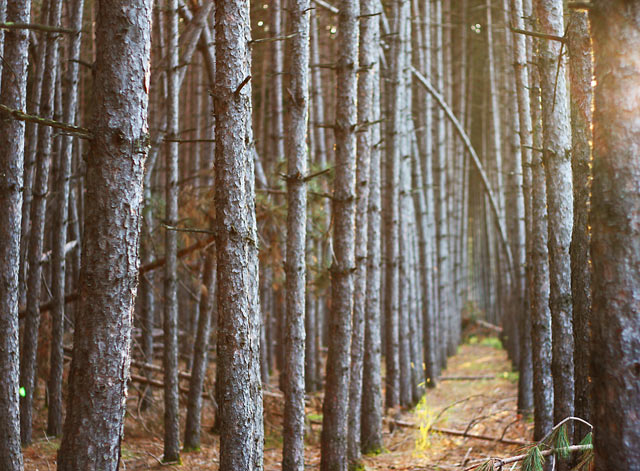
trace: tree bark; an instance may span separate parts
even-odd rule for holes
[[[594,155],[591,222],[592,232],[591,254],[593,263],[593,347],[591,361],[593,380],[593,402],[595,466],[596,471],[615,469],[640,470],[640,422],[637,417],[640,400],[640,315],[638,300],[640,289],[640,196],[638,189],[640,178],[640,68],[640,6],[637,2],[596,0],[590,9],[595,69]]]
[[[592,82],[593,69],[591,41],[587,11],[572,10],[569,15],[569,24],[568,37],[571,97],[573,195],[574,199],[573,216],[574,222],[570,249],[571,263],[571,284],[573,304],[575,392],[575,415],[587,421],[591,421],[591,397],[590,366],[591,330],[590,324],[591,316],[591,264],[589,255],[590,235],[588,224],[591,184],[591,166],[592,112],[593,97]],[[590,431],[586,425],[576,422],[576,436],[579,440]]]
[[[283,471],[304,471],[305,371],[305,317],[306,263],[305,257],[307,198],[306,177],[308,165],[307,143],[309,52],[309,0],[290,0],[288,5],[289,21],[289,31],[296,34],[290,43],[288,67],[288,118],[285,145],[287,161],[287,233],[285,270],[286,274],[286,325],[285,348],[285,396],[283,434]]]
[[[357,134],[355,247],[356,267],[354,286],[354,299],[351,344],[351,363],[349,393],[348,426],[348,464],[353,468],[359,465],[361,457],[361,434],[363,371],[365,344],[365,324],[366,312],[368,241],[368,213],[371,151],[372,153],[373,91],[376,86],[376,70],[379,54],[379,17],[370,15],[377,11],[377,0],[361,0],[360,5],[360,29],[358,61],[361,70],[358,75],[357,94],[357,120],[359,128]]]
[[[0,273],[0,305],[2,309],[0,316],[0,371],[3,379],[0,383],[0,430],[0,467],[8,471],[20,471],[24,468],[20,444],[19,403],[19,351],[18,272],[20,268],[20,247],[25,131],[24,123],[4,114],[1,118],[0,133],[0,204],[3,209],[0,218],[0,262],[4,268]],[[14,109],[25,110],[26,98],[29,37],[27,30],[9,30],[4,37],[3,74],[1,84],[0,103]],[[7,20],[15,22],[30,22],[30,0],[10,2],[7,8]],[[7,68],[16,75],[6,73]]]
[[[358,47],[358,24],[359,6],[357,0],[341,0],[339,8],[337,45],[338,49],[336,82],[337,86],[336,102],[340,104],[336,109],[335,127],[336,159],[333,199],[334,230],[333,234],[334,258],[331,270],[331,306],[329,322],[329,344],[321,442],[321,471],[345,471],[347,467],[347,427],[351,325],[353,305],[353,271],[355,267],[355,237],[356,159],[357,91]]]
[[[72,159],[73,143],[71,136],[61,136],[61,147],[58,179],[56,185],[58,196],[58,205],[54,221],[52,259],[52,289],[54,300],[54,305],[51,312],[52,318],[52,328],[50,368],[48,387],[48,416],[47,435],[59,436],[62,432],[63,419],[62,402],[63,359],[64,307],[65,281],[66,265],[65,248],[68,225],[69,191]],[[75,124],[77,111],[79,80],[79,65],[77,61],[80,57],[81,34],[70,35],[68,70],[65,79],[63,111],[62,121],[66,123]],[[75,30],[81,31],[84,6],[84,0],[76,0],[70,8],[70,27]]]
[[[543,160],[547,185],[548,234],[550,288],[550,306],[552,318],[553,345],[552,369],[554,380],[554,423],[574,414],[574,379],[571,283],[571,267],[569,250],[573,223],[573,193],[572,189],[570,116],[565,73],[565,61],[560,55],[561,43],[551,40],[540,40],[538,55],[540,74],[543,134]],[[562,0],[534,0],[540,32],[562,37],[564,33]]]
[[[115,471],[119,468],[120,447],[123,431],[127,380],[129,373],[129,347],[131,335],[131,318],[137,286],[139,226],[142,202],[144,162],[148,143],[147,114],[152,9],[150,0],[98,2],[96,21],[96,51],[94,95],[96,106],[92,127],[93,136],[87,162],[87,184],[82,273],[80,280],[80,305],[75,325],[73,358],[70,371],[68,409],[61,446],[58,455],[58,469],[62,471],[85,470]],[[114,37],[114,30],[123,32]]]
[[[38,335],[40,320],[39,304],[40,304],[42,281],[42,267],[40,260],[43,252],[47,196],[49,188],[49,177],[53,147],[52,127],[42,125],[38,130],[37,161],[33,191],[33,199],[30,210],[31,227],[28,250],[28,260],[29,268],[27,280],[27,311],[22,344],[20,367],[20,383],[25,389],[25,393],[20,402],[21,440],[23,445],[31,444],[32,437],[32,427],[33,397],[36,381]],[[58,42],[53,34],[48,34],[47,39],[47,51],[41,97],[40,115],[48,120],[54,117],[56,75],[58,67]],[[60,25],[62,2],[59,0],[51,0],[49,11],[48,25],[56,26]]]
[[[218,256],[218,364],[217,385],[221,433],[220,442],[220,469],[244,471],[262,471],[263,443],[263,421],[259,347],[261,314],[258,303],[258,252],[254,200],[255,196],[251,129],[250,36],[249,3],[242,0],[225,0],[216,4],[216,85],[213,96],[216,121],[216,179],[215,183],[216,237]]]

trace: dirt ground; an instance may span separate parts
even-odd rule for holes
[[[448,362],[444,378],[470,377],[474,379],[441,381],[436,388],[428,390],[422,402],[412,410],[391,411],[384,427],[385,451],[377,456],[364,456],[364,464],[368,470],[461,470],[489,457],[506,457],[517,454],[522,447],[498,442],[451,435],[427,430],[432,427],[458,430],[469,433],[525,441],[531,440],[533,424],[516,414],[517,388],[517,376],[511,372],[511,365],[496,339],[471,337]],[[208,432],[213,423],[213,413],[210,401],[205,401],[203,422],[202,449],[196,452],[181,453],[182,464],[162,464],[162,396],[159,390],[154,391],[155,404],[149,411],[141,412],[138,407],[138,393],[134,384],[130,392],[122,452],[122,470],[218,470],[218,437]],[[265,399],[265,471],[280,470],[282,440],[281,435],[282,407],[283,399],[273,386]],[[46,437],[44,433],[46,410],[41,400],[42,409],[36,416],[34,427],[34,444],[24,450],[26,471],[54,470],[59,440]],[[305,460],[307,469],[319,469],[320,457],[320,431],[322,396],[316,395],[310,398],[308,405],[307,447]]]

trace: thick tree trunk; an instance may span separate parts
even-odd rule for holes
[[[640,170],[640,68],[640,3],[620,0],[608,1],[598,0],[592,3],[591,20],[596,80],[595,97],[594,130],[593,202],[591,217],[592,237],[591,253],[593,264],[593,347],[592,354],[595,469],[599,471],[615,469],[640,470],[640,422],[637,417],[640,400],[640,308],[638,302],[640,287]]]
[[[351,345],[351,370],[350,374],[348,422],[348,459],[350,467],[356,467],[360,464],[363,372],[366,309],[368,246],[368,210],[370,187],[370,166],[372,147],[372,134],[374,87],[378,86],[376,74],[379,54],[379,18],[375,16],[368,16],[378,11],[377,0],[361,0],[359,13],[363,15],[360,21],[359,55],[358,96],[357,122],[360,128],[357,135],[356,190],[356,218],[355,233],[356,267],[354,287],[354,298]]]
[[[287,233],[285,269],[286,275],[286,310],[284,414],[283,435],[283,471],[304,471],[305,371],[305,302],[306,264],[305,255],[307,207],[307,191],[305,178],[308,166],[307,143],[309,52],[309,0],[290,0],[288,7],[289,21],[288,31],[296,34],[290,43],[287,88],[289,97],[287,104],[289,119],[287,123],[285,146],[287,161]]]
[[[93,136],[87,162],[87,185],[82,270],[80,290],[80,305],[75,325],[73,358],[70,371],[68,408],[61,447],[58,453],[58,469],[62,471],[89,470],[114,471],[119,468],[120,447],[123,431],[127,380],[129,373],[129,347],[131,335],[131,319],[137,287],[139,226],[142,202],[144,163],[148,143],[147,114],[152,9],[150,0],[98,2],[96,22],[96,52],[94,97],[96,105],[92,128]],[[121,35],[113,35],[114,30],[122,31]]]
[[[65,277],[66,269],[65,245],[68,226],[69,192],[73,146],[72,136],[61,136],[61,147],[58,179],[56,183],[58,198],[56,215],[54,221],[52,257],[52,291],[53,295],[51,353],[49,378],[48,383],[48,416],[47,435],[59,436],[62,432],[63,418],[62,411],[63,349]],[[75,125],[77,112],[79,77],[79,67],[78,60],[80,56],[81,34],[70,35],[68,70],[65,79],[63,111],[62,121]],[[70,9],[70,27],[78,31],[82,29],[82,23],[84,4],[84,0],[75,0]]]
[[[32,204],[30,210],[31,227],[28,250],[28,259],[29,269],[27,279],[27,311],[22,344],[20,367],[20,383],[25,389],[25,393],[20,402],[21,438],[23,445],[31,444],[32,437],[32,418],[34,394],[36,379],[38,335],[40,320],[40,313],[39,309],[42,283],[42,265],[40,261],[43,252],[46,210],[50,168],[53,148],[52,128],[48,126],[41,126],[38,131],[37,162],[35,173]],[[48,43],[41,97],[40,112],[42,117],[50,119],[54,117],[56,75],[58,67],[58,42],[52,33],[46,39]],[[62,2],[58,0],[51,0],[49,12],[48,25],[60,26]]]
[[[569,104],[567,93],[565,60],[560,57],[561,44],[557,41],[544,39],[539,42],[538,58],[540,71],[544,155],[543,159],[547,186],[549,264],[550,284],[550,306],[552,318],[553,345],[552,369],[554,380],[554,419],[555,423],[574,414],[574,384],[573,341],[570,246],[573,221],[573,199],[571,161],[571,138]],[[563,11],[563,0],[534,0],[541,33],[558,36],[564,36]]]
[[[353,303],[353,271],[355,267],[355,239],[356,159],[357,89],[358,49],[358,24],[359,6],[357,0],[341,0],[338,22],[337,92],[336,97],[337,102],[335,124],[336,162],[333,199],[334,229],[333,236],[334,258],[331,270],[331,306],[329,324],[330,331],[325,394],[323,406],[323,424],[321,440],[321,471],[345,471],[347,467],[347,427],[351,326]]]
[[[593,99],[592,80],[593,70],[591,40],[589,29],[588,15],[586,11],[570,10],[568,31],[570,72],[572,140],[573,147],[572,160],[574,205],[573,212],[574,221],[570,251],[571,259],[571,282],[573,305],[575,393],[575,415],[587,421],[591,421],[591,384],[590,379],[591,317],[591,264],[589,255],[590,235],[588,224],[588,218],[590,199],[591,168],[592,106]],[[579,440],[589,432],[588,427],[581,423],[576,423],[576,436]]]
[[[0,262],[4,268],[0,272],[0,305],[2,309],[0,316],[0,373],[3,379],[0,383],[0,432],[0,468],[9,471],[22,471],[23,463],[20,444],[19,403],[19,351],[18,272],[20,268],[20,246],[25,129],[24,122],[15,120],[9,115],[2,115],[0,124],[0,205],[3,209],[0,218]],[[29,39],[27,30],[10,30],[4,35],[3,73],[1,85],[0,104],[13,109],[25,110],[26,101],[27,72]],[[30,22],[30,0],[10,2],[7,9],[7,20],[15,22]],[[7,69],[13,70],[13,74],[6,74]]]
[[[263,445],[263,416],[259,349],[261,317],[258,300],[258,252],[254,200],[255,196],[253,162],[251,151],[252,134],[251,129],[250,36],[249,3],[242,0],[226,0],[216,3],[216,87],[213,94],[216,120],[216,236],[218,256],[218,371],[217,396],[219,400],[220,437],[220,469],[244,471],[262,471]]]

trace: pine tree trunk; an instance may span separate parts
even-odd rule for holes
[[[372,148],[373,90],[376,85],[376,70],[379,54],[379,18],[375,16],[364,16],[377,12],[376,0],[361,0],[360,5],[360,12],[362,16],[360,23],[359,54],[358,61],[361,70],[358,75],[358,84],[357,121],[360,128],[357,133],[356,192],[356,220],[355,231],[356,268],[354,284],[354,298],[351,345],[351,365],[349,390],[348,455],[349,464],[352,468],[360,465],[363,371],[366,308],[368,251],[367,251],[370,166]]]
[[[570,251],[571,259],[571,284],[573,304],[575,393],[575,415],[587,421],[591,421],[591,398],[590,365],[591,331],[590,325],[591,315],[591,265],[589,253],[590,233],[588,226],[588,218],[590,199],[591,158],[592,120],[593,91],[591,82],[593,73],[591,39],[589,31],[588,13],[584,11],[571,10],[569,17],[568,45],[569,49],[571,100],[573,190],[574,200],[573,216],[574,222]],[[590,430],[583,423],[576,423],[576,437],[581,440]]]
[[[52,288],[54,303],[51,313],[52,317],[52,329],[50,371],[48,385],[48,416],[47,435],[59,436],[62,432],[63,419],[62,401],[63,359],[64,308],[66,262],[65,251],[66,237],[68,225],[69,191],[73,145],[72,136],[62,136],[58,179],[56,183],[58,198],[56,215],[54,221],[52,259]],[[77,111],[79,76],[79,65],[77,61],[80,56],[81,34],[70,36],[68,71],[65,80],[65,85],[62,122],[75,124]],[[78,31],[82,29],[82,21],[84,5],[84,0],[76,0],[70,9],[70,27]]]
[[[146,120],[147,114],[152,8],[149,0],[99,2],[96,20],[96,52],[94,97],[96,106],[92,128],[93,136],[87,162],[87,184],[82,273],[80,280],[80,305],[75,325],[73,358],[70,371],[68,408],[61,447],[58,453],[58,469],[62,471],[87,470],[118,470],[123,431],[127,380],[129,374],[129,348],[131,336],[131,318],[137,286],[139,228],[142,207],[144,162],[148,140]],[[122,31],[121,35],[113,35],[114,30]]]
[[[334,258],[331,270],[331,306],[329,322],[329,344],[321,442],[321,471],[347,471],[347,416],[348,412],[351,323],[353,307],[353,273],[355,266],[355,247],[356,159],[357,89],[358,49],[358,24],[359,6],[357,0],[342,0],[339,4],[337,74],[336,78],[337,88],[336,101],[341,105],[336,107],[335,130],[336,154],[333,200],[334,230],[333,234]]]
[[[0,383],[0,425],[0,468],[9,471],[22,471],[23,463],[20,443],[19,386],[19,344],[18,273],[20,269],[20,246],[25,130],[25,123],[2,114],[0,124],[0,207],[4,208],[0,217],[0,262],[4,268],[0,272],[0,305],[2,309],[0,316],[0,371],[3,379]],[[4,35],[3,75],[0,90],[0,104],[13,109],[24,110],[26,103],[29,36],[27,30],[9,30]],[[8,21],[28,23],[30,16],[30,0],[11,1],[6,12]],[[12,70],[16,76],[5,73],[7,69]]]
[[[163,364],[164,372],[164,462],[179,462],[179,408],[178,385],[178,342],[177,255],[177,232],[171,229],[178,225],[178,189],[179,155],[178,142],[169,141],[165,145],[166,174],[165,188],[166,194],[165,223],[169,228],[165,227],[164,308],[163,330],[164,334]],[[167,67],[167,92],[166,107],[167,137],[176,140],[179,136],[179,93],[178,70],[179,53],[178,46],[179,35],[178,30],[178,0],[166,0]]]
[[[27,311],[22,344],[20,367],[20,383],[25,389],[25,394],[20,400],[21,440],[23,445],[31,444],[32,437],[32,418],[34,395],[36,384],[37,352],[40,317],[39,305],[40,305],[42,281],[42,265],[40,261],[43,252],[46,211],[50,169],[53,146],[52,127],[43,126],[38,129],[37,162],[35,173],[30,219],[31,225],[28,252],[28,260],[29,268],[27,280]],[[43,118],[54,119],[55,90],[58,55],[58,42],[52,33],[46,39],[48,43],[41,97],[40,114]],[[58,0],[51,0],[49,12],[48,25],[60,26],[62,2]]]
[[[594,154],[591,221],[592,235],[591,253],[593,264],[593,344],[592,356],[595,471],[622,469],[636,471],[640,469],[640,422],[637,417],[640,400],[640,316],[638,301],[640,286],[640,197],[638,190],[640,179],[640,108],[638,98],[640,87],[640,5],[636,2],[595,0],[590,11],[595,70]]]
[[[532,238],[531,243],[533,279],[531,294],[532,306],[532,349],[534,408],[534,441],[540,440],[550,431],[554,424],[553,415],[554,393],[551,366],[552,345],[551,316],[549,305],[549,265],[547,217],[547,192],[541,153],[538,149],[542,148],[542,131],[540,103],[540,89],[539,74],[536,68],[532,68],[530,97],[533,140],[533,147],[531,168],[532,176],[532,209],[531,213],[532,225]],[[525,15],[531,10],[525,8]]]
[[[215,197],[217,229],[216,239],[218,255],[218,338],[217,393],[221,434],[220,441],[220,470],[262,471],[263,445],[264,439],[259,347],[261,315],[258,303],[258,263],[257,236],[254,201],[255,196],[253,162],[251,151],[252,134],[251,129],[250,36],[249,3],[242,0],[226,0],[216,3],[216,87],[213,94],[216,120],[216,193]]]
[[[283,433],[283,471],[304,471],[305,373],[304,369],[305,355],[305,312],[306,268],[305,254],[307,211],[307,191],[305,178],[308,166],[307,141],[309,53],[309,0],[290,0],[288,7],[289,21],[289,31],[296,34],[290,42],[288,66],[288,94],[287,107],[289,118],[287,125],[285,148],[287,160],[287,233],[285,270],[286,274],[286,309],[284,414]]]
[[[380,66],[377,60],[372,67],[372,87],[371,120],[372,124],[370,140],[371,144],[369,188],[367,227],[367,269],[365,327],[362,391],[361,430],[361,448],[363,453],[379,453],[382,449],[382,397],[381,358],[381,305],[380,301],[381,285],[381,236],[380,220],[381,202],[380,125],[377,123],[380,117]],[[371,34],[374,38],[379,36],[377,20],[375,25],[369,25],[375,31]],[[375,0],[374,7],[381,9],[379,1]]]
[[[538,57],[540,74],[544,153],[543,157],[547,187],[549,265],[550,283],[550,306],[552,318],[553,345],[552,369],[554,381],[554,419],[555,423],[574,414],[574,383],[573,340],[570,248],[573,219],[573,193],[572,189],[570,116],[565,73],[565,61],[560,56],[561,43],[551,40],[540,40]],[[562,37],[564,33],[562,0],[535,0],[536,13],[539,23],[539,32]]]

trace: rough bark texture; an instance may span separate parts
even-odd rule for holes
[[[296,35],[291,40],[289,52],[288,83],[288,119],[285,143],[287,162],[287,235],[285,268],[286,276],[286,309],[284,414],[283,435],[283,471],[304,471],[304,459],[305,383],[304,377],[305,349],[305,296],[306,268],[305,251],[307,199],[307,193],[305,177],[307,172],[307,142],[309,47],[309,0],[290,0],[288,7],[290,21],[288,30]]]
[[[0,205],[3,209],[0,218],[0,262],[4,268],[0,272],[0,305],[2,309],[0,316],[0,373],[3,379],[0,383],[0,435],[0,468],[9,471],[21,471],[23,466],[20,444],[19,405],[19,350],[18,275],[20,260],[20,245],[24,151],[24,123],[3,114],[0,123]],[[26,102],[28,51],[29,40],[27,30],[12,30],[6,32],[4,39],[3,72],[1,86],[0,103],[11,108],[24,110]],[[30,0],[10,2],[7,9],[7,20],[17,22],[29,22],[30,12]],[[15,74],[5,73],[9,67]]]
[[[263,444],[263,416],[260,374],[260,327],[261,317],[258,301],[258,268],[257,235],[254,202],[255,194],[251,134],[250,32],[249,3],[243,0],[226,0],[216,3],[216,84],[214,92],[214,108],[216,119],[216,191],[215,195],[218,261],[218,375],[217,392],[221,435],[220,442],[220,470],[257,471],[262,470]]]
[[[334,258],[331,270],[331,308],[329,316],[329,339],[325,395],[323,406],[323,423],[321,441],[321,471],[345,471],[347,467],[347,427],[351,324],[353,301],[353,273],[355,266],[355,234],[356,164],[357,84],[358,52],[358,24],[359,6],[357,0],[342,0],[339,4],[340,11],[338,19],[337,96],[336,119],[335,124],[336,162],[333,198],[334,230],[333,234]]]
[[[593,202],[591,219],[592,235],[591,253],[593,264],[593,345],[592,355],[595,470],[600,471],[616,469],[640,470],[640,422],[638,412],[640,396],[640,194],[638,190],[640,183],[640,41],[640,3],[620,0],[608,1],[598,0],[592,3],[591,20],[597,85],[595,89],[593,190]]]
[[[147,114],[152,9],[150,0],[99,2],[96,16],[95,109],[92,127],[93,137],[87,159],[87,184],[82,269],[80,288],[80,303],[75,325],[73,358],[70,371],[68,408],[61,447],[58,453],[58,469],[62,471],[88,470],[115,471],[119,468],[120,446],[123,432],[127,379],[129,375],[131,321],[137,287],[138,249],[144,163],[148,141]],[[116,30],[122,33],[114,36]]]
[[[164,449],[163,462],[174,462],[179,460],[179,432],[178,337],[177,260],[177,232],[165,227],[165,255],[166,261],[164,269],[164,314],[163,325],[164,337],[163,341],[164,395]],[[164,3],[166,7],[167,59],[167,95],[166,104],[167,136],[171,139],[177,139],[179,135],[179,88],[178,66],[179,56],[178,43],[179,39],[178,24],[178,0],[168,0]],[[179,217],[178,210],[179,147],[177,142],[166,142],[165,153],[166,164],[165,199],[165,224],[173,228],[177,226]]]
[[[367,263],[366,308],[362,390],[361,448],[364,453],[379,453],[382,449],[382,397],[381,358],[381,313],[380,309],[381,275],[381,245],[380,222],[381,201],[380,128],[379,124],[372,124],[371,141],[373,145],[371,151],[368,209]],[[372,107],[372,122],[377,123],[380,116],[379,62],[373,66],[374,80]],[[376,6],[380,7],[377,1]]]
[[[534,408],[534,440],[540,440],[553,428],[553,380],[551,370],[551,351],[552,347],[551,316],[549,305],[549,269],[547,235],[547,208],[546,185],[540,152],[537,150],[532,153],[532,239],[531,243],[532,257],[533,283],[531,292],[532,308],[532,352],[533,374]],[[532,115],[533,145],[534,149],[540,149],[542,145],[542,132],[539,100],[540,94],[538,72],[532,69],[530,102]]]
[[[532,223],[531,206],[531,183],[532,175],[531,168],[533,136],[530,93],[530,76],[527,64],[527,43],[524,35],[513,33],[513,47],[515,82],[521,155],[521,165],[524,205],[524,216],[525,224],[523,236],[526,240],[525,255],[524,265],[522,266],[524,283],[522,295],[523,297],[522,312],[519,316],[522,327],[520,335],[527,335],[528,340],[521,336],[521,342],[524,346],[521,361],[528,359],[528,365],[524,364],[520,366],[521,370],[529,368],[530,375],[528,381],[519,387],[519,392],[522,387],[527,387],[530,395],[522,400],[520,410],[528,413],[533,406],[533,395],[532,346],[531,342],[532,316],[531,304],[532,296],[533,270],[531,264]],[[523,0],[511,0],[511,27],[524,30]]]
[[[356,231],[355,235],[356,267],[354,286],[354,298],[351,345],[351,366],[349,392],[348,431],[348,459],[351,467],[356,467],[360,460],[361,415],[363,375],[367,282],[367,266],[368,208],[370,188],[370,165],[372,148],[373,92],[376,82],[376,70],[379,54],[379,18],[375,16],[363,16],[360,22],[359,54],[358,58],[360,70],[358,77],[358,103],[357,118],[360,128],[357,134],[356,193]],[[364,0],[360,2],[361,15],[369,15],[377,11],[376,0]]]
[[[37,160],[33,191],[33,200],[30,211],[31,227],[28,249],[28,257],[29,269],[27,279],[27,311],[22,344],[20,363],[20,385],[25,388],[25,393],[20,402],[21,440],[24,446],[30,444],[32,439],[32,418],[35,382],[40,313],[39,306],[41,297],[42,277],[42,265],[40,261],[43,252],[45,224],[50,167],[53,147],[52,128],[48,126],[41,126],[38,131]],[[42,88],[40,111],[41,116],[48,119],[53,119],[55,100],[55,90],[58,55],[58,42],[53,34],[47,36],[47,53]],[[52,0],[50,4],[48,23],[58,27],[60,23],[62,2],[58,0]]]
[[[50,358],[50,370],[48,384],[48,415],[47,434],[57,436],[61,434],[63,422],[62,398],[63,362],[64,305],[66,262],[65,249],[68,222],[69,194],[73,145],[73,140],[71,136],[61,136],[61,146],[56,189],[58,194],[57,209],[54,221],[52,257],[52,291],[53,295],[51,351]],[[78,79],[79,65],[77,61],[80,56],[81,34],[70,35],[69,54],[70,59],[64,82],[63,122],[74,124],[76,120],[76,113],[78,98]],[[70,28],[81,31],[84,6],[84,0],[75,0],[70,9]]]
[[[571,287],[571,265],[569,251],[573,221],[573,196],[571,162],[571,138],[569,104],[567,92],[565,60],[560,57],[561,42],[549,40],[540,40],[538,57],[540,76],[543,134],[543,160],[547,186],[549,270],[550,278],[550,306],[552,318],[553,345],[552,369],[554,381],[554,419],[556,423],[565,418],[573,415],[574,393],[573,333]],[[545,34],[564,36],[563,0],[534,0],[540,31]]]
[[[589,369],[591,341],[591,329],[590,324],[591,312],[590,259],[589,255],[590,235],[588,220],[591,187],[590,183],[592,106],[593,99],[592,80],[593,70],[591,40],[589,29],[588,15],[586,11],[571,10],[568,29],[571,99],[573,195],[574,199],[573,215],[574,221],[570,251],[571,261],[571,283],[573,304],[575,389],[575,415],[590,422],[591,400],[591,386]],[[576,436],[579,441],[589,432],[588,427],[581,423],[576,423]]]

